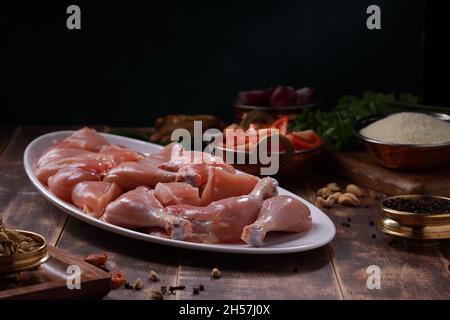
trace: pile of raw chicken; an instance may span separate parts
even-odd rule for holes
[[[172,239],[206,243],[234,243],[243,241],[254,246],[262,246],[266,234],[271,231],[304,232],[312,227],[310,210],[302,203],[290,196],[277,196],[277,181],[268,177],[262,179],[248,174],[236,173],[232,166],[223,162],[221,158],[206,153],[185,150],[178,144],[174,143],[155,153],[144,155],[121,146],[111,144],[101,135],[92,129],[83,128],[46,150],[38,160],[35,166],[35,175],[57,197],[78,207],[87,214],[114,225]]]

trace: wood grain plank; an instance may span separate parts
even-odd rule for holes
[[[293,254],[256,256],[206,253],[184,250],[182,256],[177,284],[186,286],[186,290],[177,292],[177,299],[310,299],[341,299],[342,297],[326,246],[312,251]],[[215,280],[211,280],[211,271],[215,266],[222,271],[222,278]],[[201,284],[205,285],[206,290],[198,295],[193,295],[192,288],[199,286]],[[304,194],[306,189],[297,188],[297,194]]]
[[[392,245],[392,238],[378,231],[369,221],[378,221],[380,213],[377,207],[379,202],[375,197],[381,198],[383,195],[365,189],[366,196],[362,199],[362,204],[359,208],[339,207],[324,210],[336,224],[337,234],[331,245],[333,264],[335,268],[345,299],[450,299],[450,293],[448,289],[450,282],[450,275],[436,248],[416,247],[405,246],[400,243]],[[378,265],[381,270],[381,290],[368,290],[367,285],[367,268],[371,265]],[[315,198],[314,191],[335,180],[326,176],[317,176],[310,180],[311,199]],[[337,180],[340,185],[345,186],[346,182],[342,180]],[[350,227],[342,225],[349,222]],[[376,236],[375,240],[372,235]]]
[[[2,125],[1,127],[0,125],[0,157],[3,153],[3,152],[11,141],[12,138],[19,129],[17,126]]]
[[[179,249],[148,243],[121,236],[108,232],[87,224],[71,217],[68,222],[58,242],[58,247],[76,255],[83,256],[94,253],[100,253],[104,252],[108,254],[110,260],[115,266],[112,271],[122,271],[126,275],[128,282],[133,283],[137,278],[141,278],[144,282],[144,289],[137,291],[121,288],[112,291],[105,299],[150,299],[152,290],[160,290],[160,286],[174,286],[176,283],[179,261]],[[148,280],[148,274],[152,270],[156,271],[160,278],[160,282],[152,282]],[[165,299],[171,299],[175,296],[166,296]]]

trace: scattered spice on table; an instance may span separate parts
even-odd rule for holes
[[[144,287],[144,283],[143,283],[142,279],[138,278],[134,281],[133,285],[133,289],[137,291],[142,289]]]
[[[111,276],[111,281],[112,289],[116,289],[125,284],[126,282],[126,278],[123,272],[119,271],[115,271],[117,272],[113,272]]]
[[[172,295],[175,291],[181,290],[185,290],[185,286],[180,285],[178,286],[171,286],[170,285],[169,290]]]
[[[166,294],[167,290],[167,287],[165,286],[161,286],[161,292],[162,294]]]
[[[164,298],[163,293],[159,291],[152,291],[151,296],[152,299],[155,300],[163,300]]]
[[[84,261],[92,265],[97,267],[102,268],[104,267],[108,259],[108,257],[106,253],[102,253],[100,254],[91,254],[83,258]]]
[[[124,288],[129,290],[133,290],[133,286],[129,283],[127,281],[124,285]]]
[[[200,292],[199,288],[193,288],[193,295],[198,295]]]
[[[374,221],[370,221],[369,223],[371,227],[372,226],[374,225]]]
[[[202,284],[199,285],[199,290],[202,291],[206,290],[205,289],[204,285]]]
[[[376,234],[372,234],[372,239],[376,239]]]
[[[213,268],[211,273],[211,277],[214,279],[218,279],[222,276],[221,271],[217,268]]]
[[[158,282],[159,280],[159,276],[155,271],[151,270],[149,274],[149,279],[154,282]]]

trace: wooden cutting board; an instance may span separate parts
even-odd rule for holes
[[[105,296],[111,290],[111,282],[110,275],[106,272],[85,262],[80,258],[71,255],[61,250],[48,245],[49,258],[38,270],[23,272],[21,280],[17,281],[4,278],[0,279],[0,299],[30,299],[34,300],[51,299],[99,299]],[[70,273],[67,272],[68,266],[77,265],[81,269],[80,285],[80,289],[68,289],[67,280]],[[41,278],[42,282],[38,284],[33,284],[28,281],[32,276]]]
[[[381,166],[377,163],[364,151],[356,151],[352,152],[342,152],[338,153],[330,152],[325,153],[324,158],[324,167],[330,169],[334,173],[348,180],[379,192],[390,195],[413,194],[426,194],[446,196],[450,196],[450,165],[430,171],[422,172],[400,172],[387,169]]]

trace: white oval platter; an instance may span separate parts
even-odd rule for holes
[[[256,248],[245,244],[203,244],[162,238],[116,226],[87,215],[74,206],[58,198],[49,191],[36,177],[33,170],[35,163],[44,150],[72,134],[75,131],[59,131],[42,135],[31,142],[27,147],[24,154],[24,164],[25,170],[30,180],[43,196],[56,206],[72,216],[96,227],[118,234],[132,238],[159,244],[188,249],[217,252],[248,254],[280,254],[306,251],[326,245],[334,238],[336,230],[334,225],[326,214],[309,202],[286,190],[279,187],[278,191],[280,195],[288,195],[298,199],[308,206],[312,215],[313,227],[308,232],[300,234],[284,233],[269,234],[263,247]],[[111,143],[121,145],[145,154],[153,153],[161,149],[159,145],[120,136],[108,134],[101,134]]]

